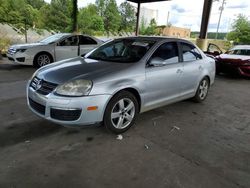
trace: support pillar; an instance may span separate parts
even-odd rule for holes
[[[207,35],[207,31],[209,20],[213,0],[204,0],[203,10],[202,17],[200,32],[199,39],[196,40],[197,46],[199,46],[202,50],[206,50],[207,46],[207,38],[206,40]]]
[[[138,2],[137,10],[136,17],[137,15],[136,26],[136,30],[135,35],[138,36],[139,34],[139,25],[140,11],[140,2]]]

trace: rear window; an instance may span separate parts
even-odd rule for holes
[[[182,48],[180,49],[182,49],[183,59],[184,62],[191,61],[195,61],[201,59],[202,59],[202,57],[200,53],[196,47],[190,44],[185,43],[181,43]]]

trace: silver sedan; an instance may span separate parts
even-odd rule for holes
[[[120,133],[126,131],[133,125],[138,114],[146,111],[179,101],[190,98],[197,102],[201,102],[205,100],[207,96],[209,88],[214,83],[215,73],[215,64],[214,60],[209,58],[198,48],[190,42],[182,39],[155,37],[130,37],[126,38],[122,38],[111,41],[90,52],[83,57],[69,59],[48,65],[37,70],[32,77],[27,86],[27,100],[29,108],[37,115],[50,121],[66,126],[94,125],[102,122],[110,130],[115,133]]]

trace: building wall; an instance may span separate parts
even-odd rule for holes
[[[190,38],[191,30],[186,28],[182,28],[173,26],[167,26],[164,28],[160,28],[160,34],[164,36],[167,36],[181,38]]]
[[[143,20],[144,21],[145,27],[149,26],[151,20],[154,19],[157,21],[158,17],[158,10],[150,9],[143,7],[141,7],[140,12],[140,26]]]

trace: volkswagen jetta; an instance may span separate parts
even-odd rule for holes
[[[27,86],[27,99],[28,105],[33,112],[46,119],[53,122],[68,126],[81,125],[92,125],[102,122],[110,130],[116,133],[120,133],[125,131],[133,125],[138,114],[155,108],[186,99],[191,98],[198,102],[203,102],[206,98],[208,93],[209,87],[213,84],[215,75],[215,63],[213,59],[206,56],[201,50],[191,43],[185,40],[172,38],[154,37],[128,37],[113,40],[101,46],[82,57],[73,58],[48,65],[37,70],[32,77]]]

